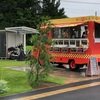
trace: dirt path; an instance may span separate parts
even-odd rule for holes
[[[57,68],[56,69],[55,68],[51,74],[53,76],[57,77],[66,78],[65,83],[66,84],[76,82],[87,80],[92,80],[93,79],[100,78],[100,74],[99,76],[95,76],[89,77],[85,76],[86,70],[87,69],[82,69],[76,72],[70,71],[69,69],[65,69]]]
[[[53,72],[49,75],[57,77],[65,78],[65,84],[76,82],[87,80],[92,80],[93,79],[100,78],[100,75],[98,76],[87,77],[85,76],[86,70],[86,68],[80,69],[79,71],[73,72],[75,71],[70,71],[70,70],[66,68],[67,69],[63,68],[54,67]],[[15,67],[11,67],[12,69],[17,70],[25,71],[29,70],[29,67],[25,66],[21,67],[17,66]]]

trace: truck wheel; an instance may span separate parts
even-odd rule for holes
[[[75,64],[75,62],[76,61],[73,60],[69,61],[69,66],[70,70],[74,71],[79,69],[79,65]]]

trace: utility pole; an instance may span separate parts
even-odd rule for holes
[[[97,10],[95,13],[95,16],[97,16]]]

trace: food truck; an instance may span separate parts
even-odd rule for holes
[[[73,70],[80,69],[78,68],[85,66],[83,65],[87,65],[90,58],[91,57],[96,57],[98,60],[98,64],[100,61],[100,17],[98,16],[86,16],[82,17],[68,18],[57,19],[53,19],[49,21],[53,24],[53,25],[51,30],[48,35],[51,40],[52,38],[52,44],[49,48],[49,53],[55,58],[50,61],[56,63],[60,65],[65,64],[69,64],[70,69]],[[65,34],[66,32],[66,36]]]

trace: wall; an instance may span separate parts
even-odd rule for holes
[[[7,32],[7,38],[6,36],[7,40],[7,48],[14,46],[14,47],[22,43],[23,43],[23,35],[15,33],[11,33]]]

